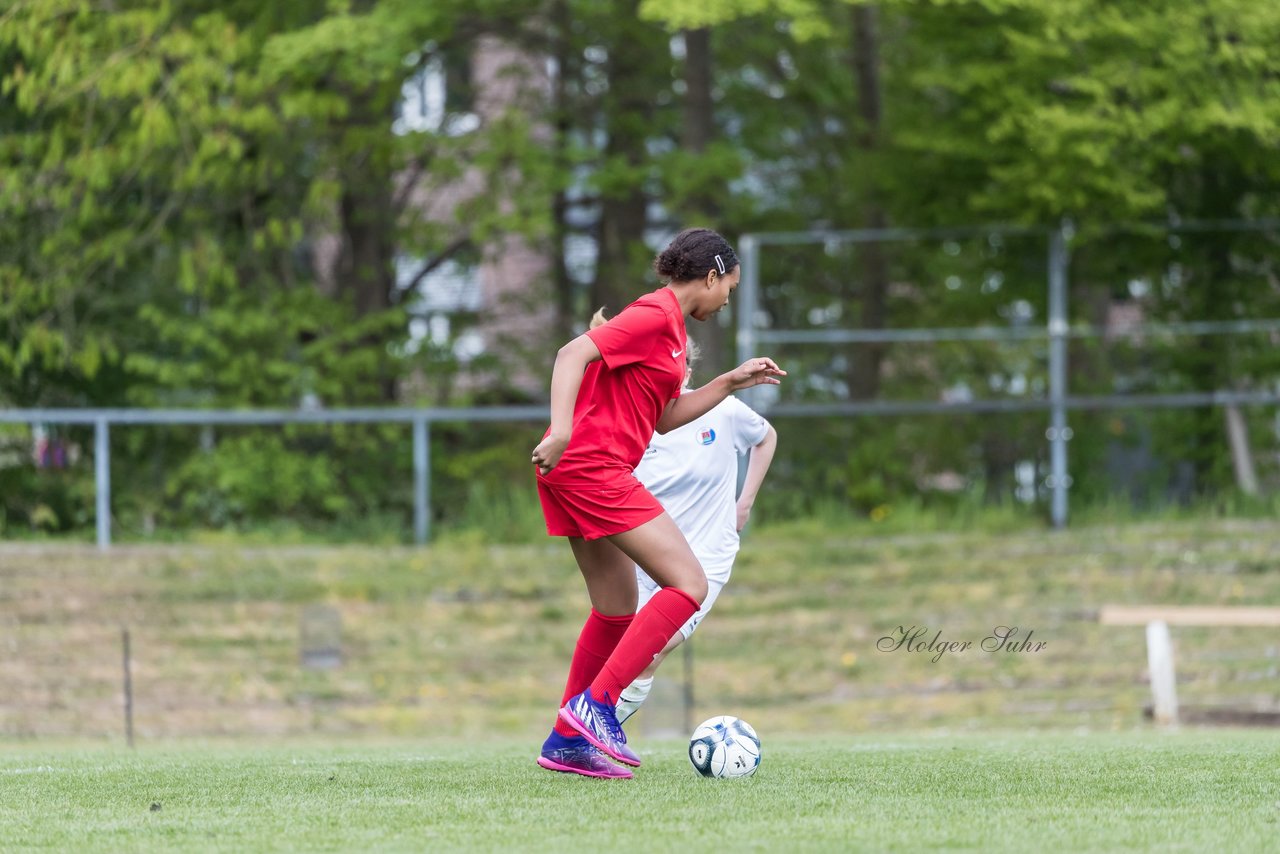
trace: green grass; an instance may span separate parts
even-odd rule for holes
[[[695,777],[678,742],[640,744],[646,762],[633,781],[592,781],[543,771],[531,763],[531,743],[412,743],[154,746],[135,751],[77,746],[0,748],[0,839],[5,850],[147,851],[489,850],[730,851],[898,851],[953,850],[1014,851],[1214,850],[1238,852],[1273,850],[1280,831],[1280,742],[1268,733],[1200,732],[1167,735],[1145,734],[840,737],[764,737],[764,761],[755,779],[710,781]]]
[[[263,548],[212,546],[123,547],[104,555],[89,547],[0,544],[0,738],[121,738],[120,628],[128,625],[133,640],[135,713],[139,739],[283,735],[468,737],[485,731],[532,739],[551,716],[587,602],[566,544],[554,539],[520,547],[468,540],[415,548],[337,547]],[[914,729],[1088,728],[1121,731],[1143,726],[1142,708],[1150,699],[1143,628],[1099,626],[1096,609],[1103,604],[1274,605],[1280,603],[1280,522],[1193,520],[1155,524],[1081,527],[1058,533],[939,533],[867,536],[860,529],[800,524],[755,532],[747,538],[731,583],[695,637],[696,715],[736,712],[769,731],[869,732]],[[1182,703],[1275,710],[1280,689],[1274,638],[1264,629],[1174,628]],[[914,624],[957,640],[981,641],[997,625],[1016,625],[1049,645],[1037,654],[989,654],[976,649],[935,662],[926,654],[877,650],[877,639]],[[341,615],[344,664],[335,671],[310,671],[299,666],[300,621],[317,604]],[[681,664],[678,656],[658,676],[668,689],[667,723],[651,731],[671,730]]]
[[[692,776],[680,742],[659,735],[677,730],[679,655],[661,672],[652,702],[628,729],[647,762],[634,781],[589,781],[542,772],[531,758],[549,723],[586,604],[568,549],[560,540],[505,546],[474,537],[454,537],[427,548],[190,546],[124,547],[105,555],[81,545],[0,545],[0,851],[565,850],[571,845],[617,850],[908,851],[1275,850],[1280,833],[1280,737],[1273,732],[1221,730],[1152,731],[1141,715],[1149,696],[1143,630],[1097,625],[1101,603],[1280,604],[1280,523],[1189,518],[1142,524],[1079,526],[1069,531],[868,533],[867,527],[820,520],[763,528],[747,538],[733,581],[695,638],[696,715],[738,713],[764,738],[764,764],[754,780],[709,782]],[[1174,628],[1182,702],[1275,708],[1280,694],[1274,639],[1266,629]],[[1000,624],[1021,626],[1049,643],[1041,653],[927,655],[877,650],[876,641],[902,625],[925,625],[954,639],[980,639]],[[344,664],[335,671],[299,667],[299,619],[318,604],[341,614]],[[131,628],[138,751],[121,747],[120,626]]]

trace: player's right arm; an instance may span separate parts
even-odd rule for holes
[[[532,452],[532,461],[544,477],[558,463],[571,439],[575,404],[587,366],[592,362],[602,358],[601,352],[593,340],[584,333],[561,347],[554,363],[551,384],[551,420],[550,431]]]
[[[747,522],[756,497],[773,459],[777,444],[777,434],[772,425],[768,425],[765,437],[750,449],[747,470],[744,480],[742,491],[736,503],[736,528],[740,532]]]
[[[704,415],[734,392],[762,384],[780,384],[778,377],[787,375],[768,357],[757,357],[746,362],[734,370],[721,375],[697,390],[685,392],[668,404],[658,421],[657,432],[663,435]]]

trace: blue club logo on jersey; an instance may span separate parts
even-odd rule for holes
[[[711,428],[703,428],[698,430],[697,437],[697,441],[702,445],[710,445],[716,440],[716,432]]]

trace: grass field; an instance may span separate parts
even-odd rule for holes
[[[647,762],[633,781],[592,781],[541,771],[531,760],[548,727],[586,602],[564,543],[501,545],[465,537],[426,548],[123,547],[108,554],[70,545],[0,543],[0,851],[512,850],[717,851],[935,851],[1280,850],[1280,737],[1273,731],[1152,729],[1141,713],[1148,698],[1143,629],[1099,626],[1096,609],[1104,604],[1280,604],[1280,525],[1273,521],[1178,521],[1069,530],[872,535],[816,523],[764,529],[748,538],[732,583],[695,638],[696,716],[738,713],[762,732],[765,758],[757,778],[712,782],[693,776],[681,742],[660,734],[683,729],[674,686],[680,658],[666,666],[653,700],[627,729]],[[1280,708],[1280,649],[1267,629],[1176,628],[1180,700],[1245,708]],[[1036,651],[957,650],[940,656],[880,646],[900,626],[925,627],[951,641],[978,641],[999,625],[1018,626],[1047,645]],[[328,671],[300,667],[300,622],[318,606],[341,619],[342,666]],[[123,748],[120,628],[131,630],[137,751]]]
[[[462,539],[424,549],[359,547],[122,547],[104,556],[90,547],[0,543],[0,739],[122,739],[121,626],[131,629],[136,728],[139,739],[290,736],[461,738],[485,732],[535,740],[549,722],[587,601],[564,542],[509,545]],[[734,712],[770,733],[1085,727],[1105,731],[1141,728],[1149,693],[1143,628],[1099,626],[1096,610],[1104,604],[1280,605],[1280,522],[1185,520],[1074,529],[877,536],[824,524],[781,526],[750,534],[729,587],[695,637],[696,716]],[[1185,704],[1280,709],[1280,647],[1266,629],[1175,628],[1180,698]],[[942,656],[878,648],[879,639],[911,625],[977,644],[998,625],[1016,626],[1048,645],[1039,651],[987,653],[978,647]],[[329,609],[341,619],[342,667],[318,671],[300,667],[300,623],[315,606]],[[641,736],[684,728],[677,708],[663,709],[659,690],[652,707],[637,719]],[[671,699],[682,668],[678,656],[658,675]]]
[[[1280,741],[1267,732],[1198,732],[1169,734],[944,734],[764,740],[764,760],[756,778],[724,782],[695,777],[677,741],[640,744],[645,763],[633,781],[597,781],[554,774],[535,767],[527,743],[288,744],[268,746],[239,743],[149,747],[137,751],[68,745],[0,747],[0,845],[4,850],[147,851],[460,850],[757,851],[1274,851],[1280,839]]]

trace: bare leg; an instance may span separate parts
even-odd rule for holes
[[[607,538],[623,553],[637,564],[662,587],[674,587],[685,593],[700,604],[706,599],[708,588],[705,572],[672,518],[665,512],[654,519],[629,531]],[[631,586],[632,594],[637,596],[633,569]]]
[[[638,600],[638,592],[633,561],[608,539],[588,541],[582,538],[569,538],[570,545],[586,584],[591,604],[598,612],[608,615],[622,615],[635,613]]]

